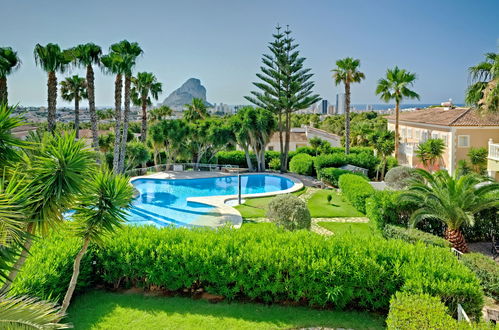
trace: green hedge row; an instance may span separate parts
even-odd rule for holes
[[[361,173],[352,172],[348,170],[339,169],[337,168],[332,167],[330,168],[323,168],[319,174],[318,172],[318,176],[322,181],[335,187],[339,187],[338,186],[339,177],[344,174],[352,174],[360,176],[366,178],[364,179],[368,179],[366,176]]]
[[[297,173],[303,175],[312,176],[314,173],[314,157],[310,156],[309,154],[303,153],[302,154],[298,154],[292,158],[290,162],[289,163],[289,170],[294,173]]]
[[[230,165],[234,165],[238,166],[242,168],[248,168],[246,158],[244,151],[238,150],[233,150],[231,151],[220,151],[216,153],[215,158],[217,164]],[[279,158],[280,153],[276,151],[265,151],[265,158],[266,166],[268,169],[270,161],[274,158]],[[256,168],[257,162],[254,153],[250,152],[250,157],[253,164]]]
[[[344,174],[339,177],[339,187],[343,195],[359,212],[366,213],[366,199],[373,195],[375,191],[374,189],[366,179],[360,176],[352,174]]]
[[[469,253],[461,256],[461,260],[463,263],[465,265],[475,273],[479,279],[486,295],[496,300],[499,300],[499,264],[488,257],[480,253]]]
[[[417,229],[411,228],[406,228],[398,226],[390,225],[386,225],[383,229],[383,236],[388,239],[392,238],[395,239],[400,239],[406,242],[412,243],[414,244],[418,242],[424,243],[425,245],[429,245],[447,248],[451,247],[450,243],[446,240],[442,238],[422,231]]]
[[[320,173],[323,168],[334,167],[340,167],[348,164],[360,167],[367,169],[369,173],[369,177],[374,177],[376,172],[376,168],[379,163],[379,159],[373,155],[366,152],[361,152],[363,153],[353,154],[336,153],[330,154],[323,154],[316,157],[314,162],[315,166],[316,173]]]

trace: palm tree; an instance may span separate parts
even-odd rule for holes
[[[20,255],[8,277],[1,291],[6,292],[24,263],[31,247],[33,237],[38,234],[45,235],[50,227],[55,226],[63,221],[63,213],[73,206],[77,198],[87,184],[86,179],[91,172],[95,164],[93,152],[86,148],[84,141],[75,139],[75,133],[61,135],[57,134],[45,134],[42,139],[43,143],[31,152],[29,157],[24,157],[23,161],[26,167],[27,179],[26,185],[29,195],[26,204],[26,212],[27,216],[25,230],[27,234]]]
[[[24,123],[22,119],[17,116],[13,116],[13,112],[15,108],[4,103],[0,105],[0,173],[3,173],[3,169],[11,162],[19,159],[18,149],[27,146],[25,142],[19,139],[12,134],[12,130],[17,127],[22,126]]]
[[[8,103],[8,99],[7,76],[9,75],[21,66],[21,62],[16,52],[10,47],[0,47],[0,104],[4,103]]]
[[[158,82],[156,78],[152,73],[144,72],[138,72],[137,77],[132,79],[132,83],[134,86],[131,92],[133,103],[137,106],[141,106],[142,112],[141,140],[141,142],[145,142],[147,137],[147,106],[152,104],[151,99],[157,100],[159,95],[162,91],[162,84]]]
[[[376,94],[380,96],[383,101],[387,103],[391,100],[395,100],[395,150],[394,148],[395,157],[398,158],[399,142],[399,120],[400,104],[404,98],[415,99],[419,99],[419,95],[415,92],[409,89],[414,83],[416,79],[416,75],[405,70],[406,69],[401,69],[396,66],[392,69],[388,69],[386,72],[386,77],[379,80],[376,90]]]
[[[445,142],[441,139],[429,139],[421,144],[420,143],[416,151],[416,155],[421,161],[424,166],[431,171],[432,171],[436,168],[435,164],[442,159],[443,154],[445,150]]]
[[[333,78],[336,85],[343,83],[345,90],[345,107],[346,105],[345,114],[345,153],[348,154],[350,146],[350,98],[351,94],[350,89],[350,85],[353,83],[360,83],[365,77],[364,73],[358,71],[360,64],[360,60],[347,57],[348,58],[341,59],[336,62],[336,68],[332,70],[333,74]]]
[[[76,234],[83,239],[83,246],[76,256],[74,263],[73,272],[67,291],[62,304],[61,312],[65,313],[68,307],[77,283],[81,259],[86,252],[88,247],[91,242],[99,244],[105,236],[114,232],[126,219],[126,210],[130,207],[133,194],[133,190],[127,177],[106,171],[98,171],[88,182],[88,186],[81,199],[74,215],[76,231]]]
[[[48,123],[48,130],[52,133],[54,133],[56,125],[56,115],[57,93],[57,81],[56,72],[60,72],[62,73],[66,70],[68,65],[71,61],[71,53],[67,51],[62,51],[59,46],[59,45],[50,43],[45,46],[38,44],[35,46],[34,53],[35,60],[37,65],[41,66],[42,69],[48,73],[48,80],[47,84],[48,90],[48,115],[47,119]]]
[[[87,89],[87,84],[86,79],[76,75],[67,78],[60,83],[61,87],[61,98],[69,102],[74,101],[75,107],[75,120],[74,124],[76,133],[76,138],[79,139],[79,104],[80,100],[88,98]]]
[[[499,200],[496,195],[499,190],[499,183],[488,182],[487,184],[481,184],[485,179],[472,174],[464,175],[457,173],[451,176],[446,170],[440,170],[432,174],[425,170],[419,169],[415,171],[420,175],[420,179],[413,180],[407,191],[405,191],[400,195],[401,200],[412,202],[420,207],[412,215],[410,219],[410,225],[414,226],[419,222],[426,219],[437,219],[441,221],[446,225],[445,236],[454,248],[462,252],[467,252],[468,250],[466,242],[461,230],[462,225],[474,225],[474,215],[479,211],[499,206]]]
[[[92,43],[87,43],[76,46],[72,50],[75,62],[79,66],[86,67],[86,76],[88,100],[92,134],[92,145],[95,150],[98,151],[98,128],[95,104],[95,93],[94,74],[93,65],[100,66],[100,56],[102,55],[102,51],[101,47]]]
[[[381,158],[381,162],[379,167],[381,172],[380,180],[383,180],[385,173],[387,156],[391,155],[393,153],[395,145],[393,137],[394,136],[394,132],[386,130],[378,130],[369,135],[368,139],[370,142],[370,144]]]
[[[205,119],[209,116],[205,102],[202,99],[198,98],[193,98],[191,104],[186,104],[183,116],[187,121],[192,122],[197,120],[201,120]]]
[[[155,108],[150,111],[149,112],[149,119],[152,121],[158,121],[163,120],[172,115],[173,111],[171,108],[165,105],[162,105],[161,107]]]
[[[485,56],[485,61],[469,68],[469,72],[471,85],[467,88],[465,100],[467,104],[477,107],[480,110],[485,113],[496,113],[499,109],[499,53],[487,53]]]

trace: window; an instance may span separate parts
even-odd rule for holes
[[[268,150],[271,151],[275,150],[274,149],[274,146],[268,146]]]
[[[468,135],[459,135],[458,138],[458,147],[469,147],[470,143],[470,136]]]
[[[438,139],[439,138],[439,134],[436,132],[432,132],[432,139]]]
[[[406,127],[403,127],[401,130],[401,137],[404,138],[406,137]]]
[[[413,137],[413,130],[412,128],[408,128],[407,131],[407,137],[412,139]]]

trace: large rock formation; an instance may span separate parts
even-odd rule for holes
[[[185,105],[191,103],[193,98],[199,98],[205,101],[207,107],[212,105],[206,101],[206,90],[204,86],[202,86],[200,80],[195,78],[190,78],[180,87],[174,91],[164,100],[162,104],[168,106],[174,110],[183,110]]]

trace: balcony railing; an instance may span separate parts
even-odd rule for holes
[[[496,160],[499,161],[499,143],[490,143],[489,141],[489,147],[488,158],[492,160]]]

